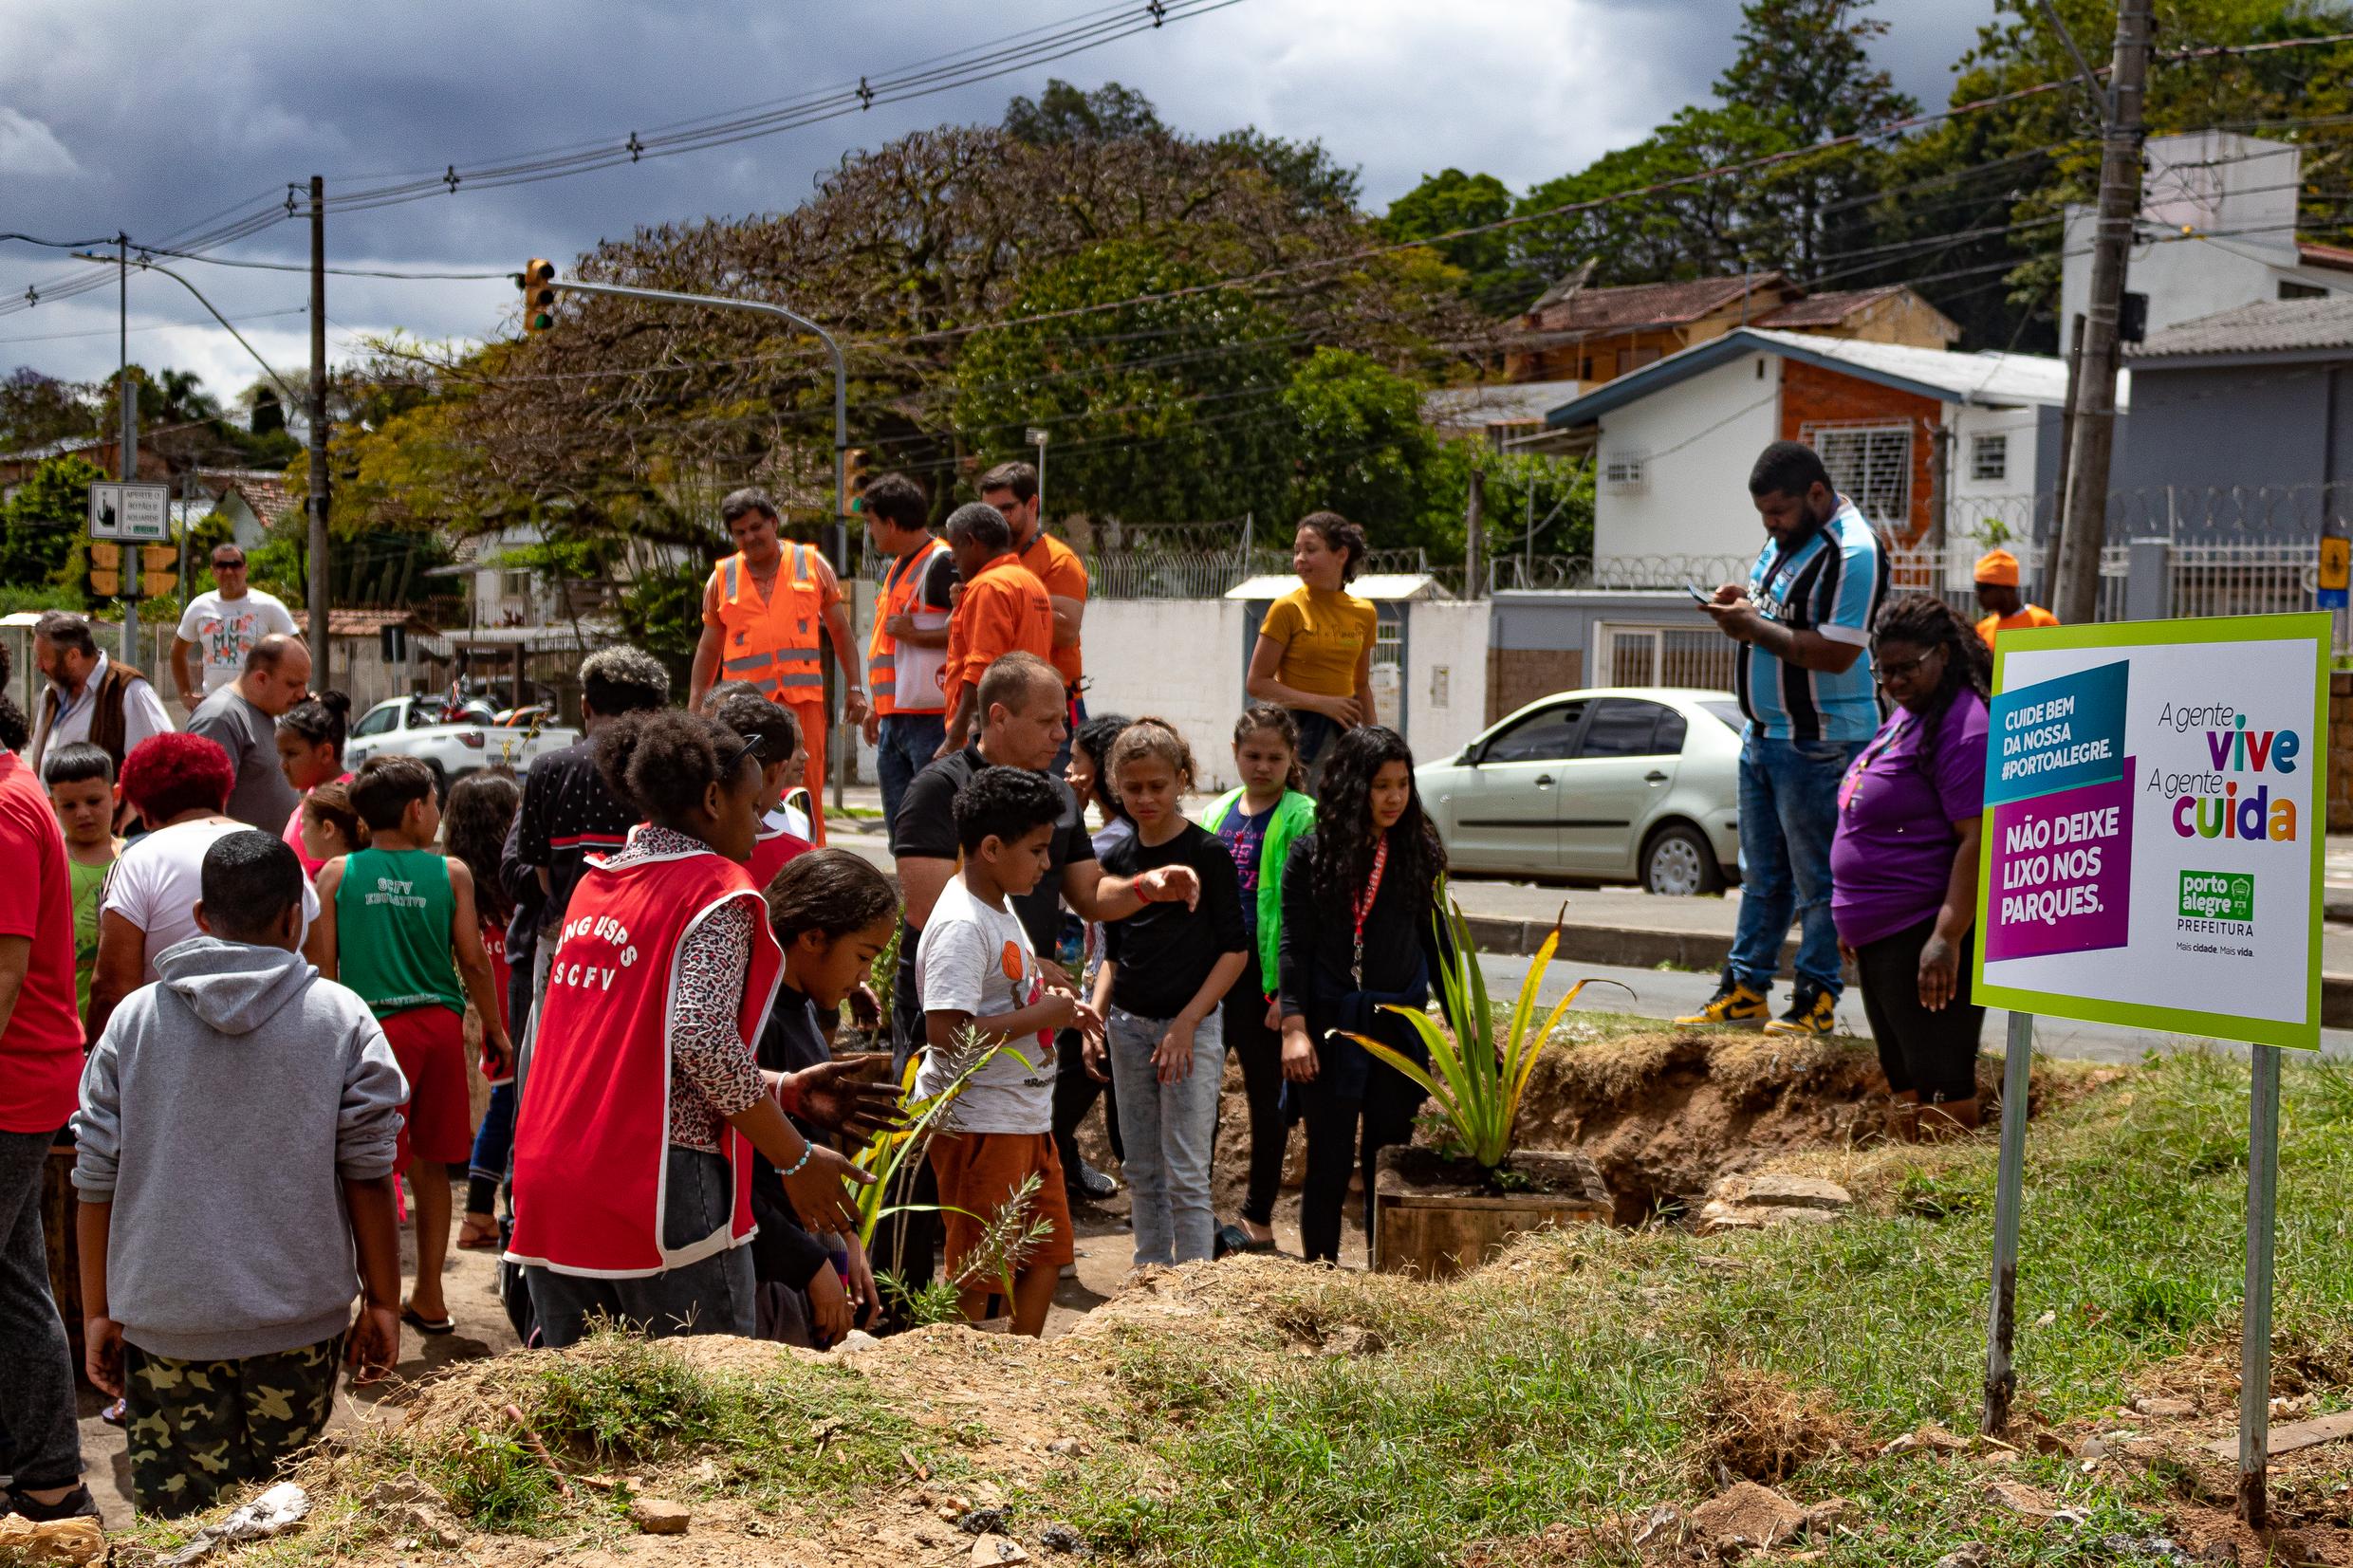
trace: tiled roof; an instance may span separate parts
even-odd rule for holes
[[[431,625],[411,610],[393,608],[331,608],[329,614],[330,636],[338,637],[377,636],[386,626],[405,626],[416,631],[433,631]],[[306,609],[288,606],[298,635],[307,636],[308,620]]]
[[[2190,321],[2152,333],[2139,345],[2127,345],[2127,356],[2135,360],[2195,356],[2278,353],[2318,349],[2353,348],[2353,294],[2315,299],[2257,302]]]
[[[2299,260],[2304,266],[2353,270],[2353,249],[2309,241],[2298,241]]]
[[[237,492],[265,526],[273,528],[287,519],[299,514],[301,507],[288,490],[283,475],[271,470],[204,470],[202,476],[215,484],[222,493]]]
[[[1756,320],[1752,324],[1770,329],[1788,329],[1837,325],[1872,304],[1904,292],[1906,285],[1895,284],[1872,288],[1819,293],[1798,299]]]
[[[1782,273],[1770,273],[1579,289],[1563,299],[1544,301],[1531,311],[1540,329],[1549,332],[1603,333],[1689,323],[1737,303],[1744,293],[1776,294],[1788,286]]]

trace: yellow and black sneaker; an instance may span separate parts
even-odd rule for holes
[[[1795,987],[1790,1007],[1784,1015],[1766,1024],[1765,1032],[1773,1035],[1825,1036],[1836,1030],[1835,1000],[1825,989],[1801,981]]]
[[[1698,1012],[1675,1018],[1675,1024],[1685,1026],[1726,1025],[1751,1027],[1767,1024],[1770,1017],[1768,997],[1740,981],[1729,968],[1721,977],[1717,991]]]

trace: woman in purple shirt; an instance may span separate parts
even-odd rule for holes
[[[1886,605],[1875,625],[1872,650],[1877,678],[1896,707],[1843,777],[1831,857],[1832,910],[1841,946],[1860,973],[1865,1009],[1895,1099],[1894,1130],[1903,1141],[1980,1125],[1974,1073],[1984,1009],[1970,999],[1971,932],[1975,904],[1988,725],[1990,654],[1972,627],[1939,599],[1915,593]]]

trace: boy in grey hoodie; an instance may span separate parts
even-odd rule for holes
[[[380,1025],[355,993],[320,976],[299,954],[305,877],[293,850],[275,836],[252,830],[220,837],[205,855],[196,917],[202,932],[156,956],[158,979],[123,1001],[87,1058],[76,1123],[78,1215],[89,1378],[125,1400],[134,1498],[140,1510],[170,1516],[207,1507],[227,1486],[267,1479],[286,1457],[316,1441],[331,1410],[339,1359],[348,1359],[364,1381],[397,1359],[400,1280],[392,1171],[405,1083]]]

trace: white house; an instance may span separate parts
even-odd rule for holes
[[[2126,288],[2146,297],[2149,332],[2251,304],[2353,292],[2353,250],[2299,241],[2295,232],[2301,179],[2301,147],[2226,132],[2204,131],[2151,138],[2144,144],[2142,210],[2128,265]],[[2068,205],[2065,213],[2061,317],[2063,339],[2088,299],[2096,215],[2089,206]]]
[[[1939,528],[1955,545],[1983,535],[1990,521],[2019,536],[2031,535],[2039,498],[2054,487],[2066,372],[2063,361],[2044,356],[1951,351],[1743,327],[1620,378],[1549,411],[1547,429],[1597,454],[1596,582],[1631,586],[1668,586],[1707,578],[1752,558],[1762,538],[1744,481],[1758,452],[1774,439],[1801,439],[1820,451],[1839,488],[1899,544],[1925,544]]]

